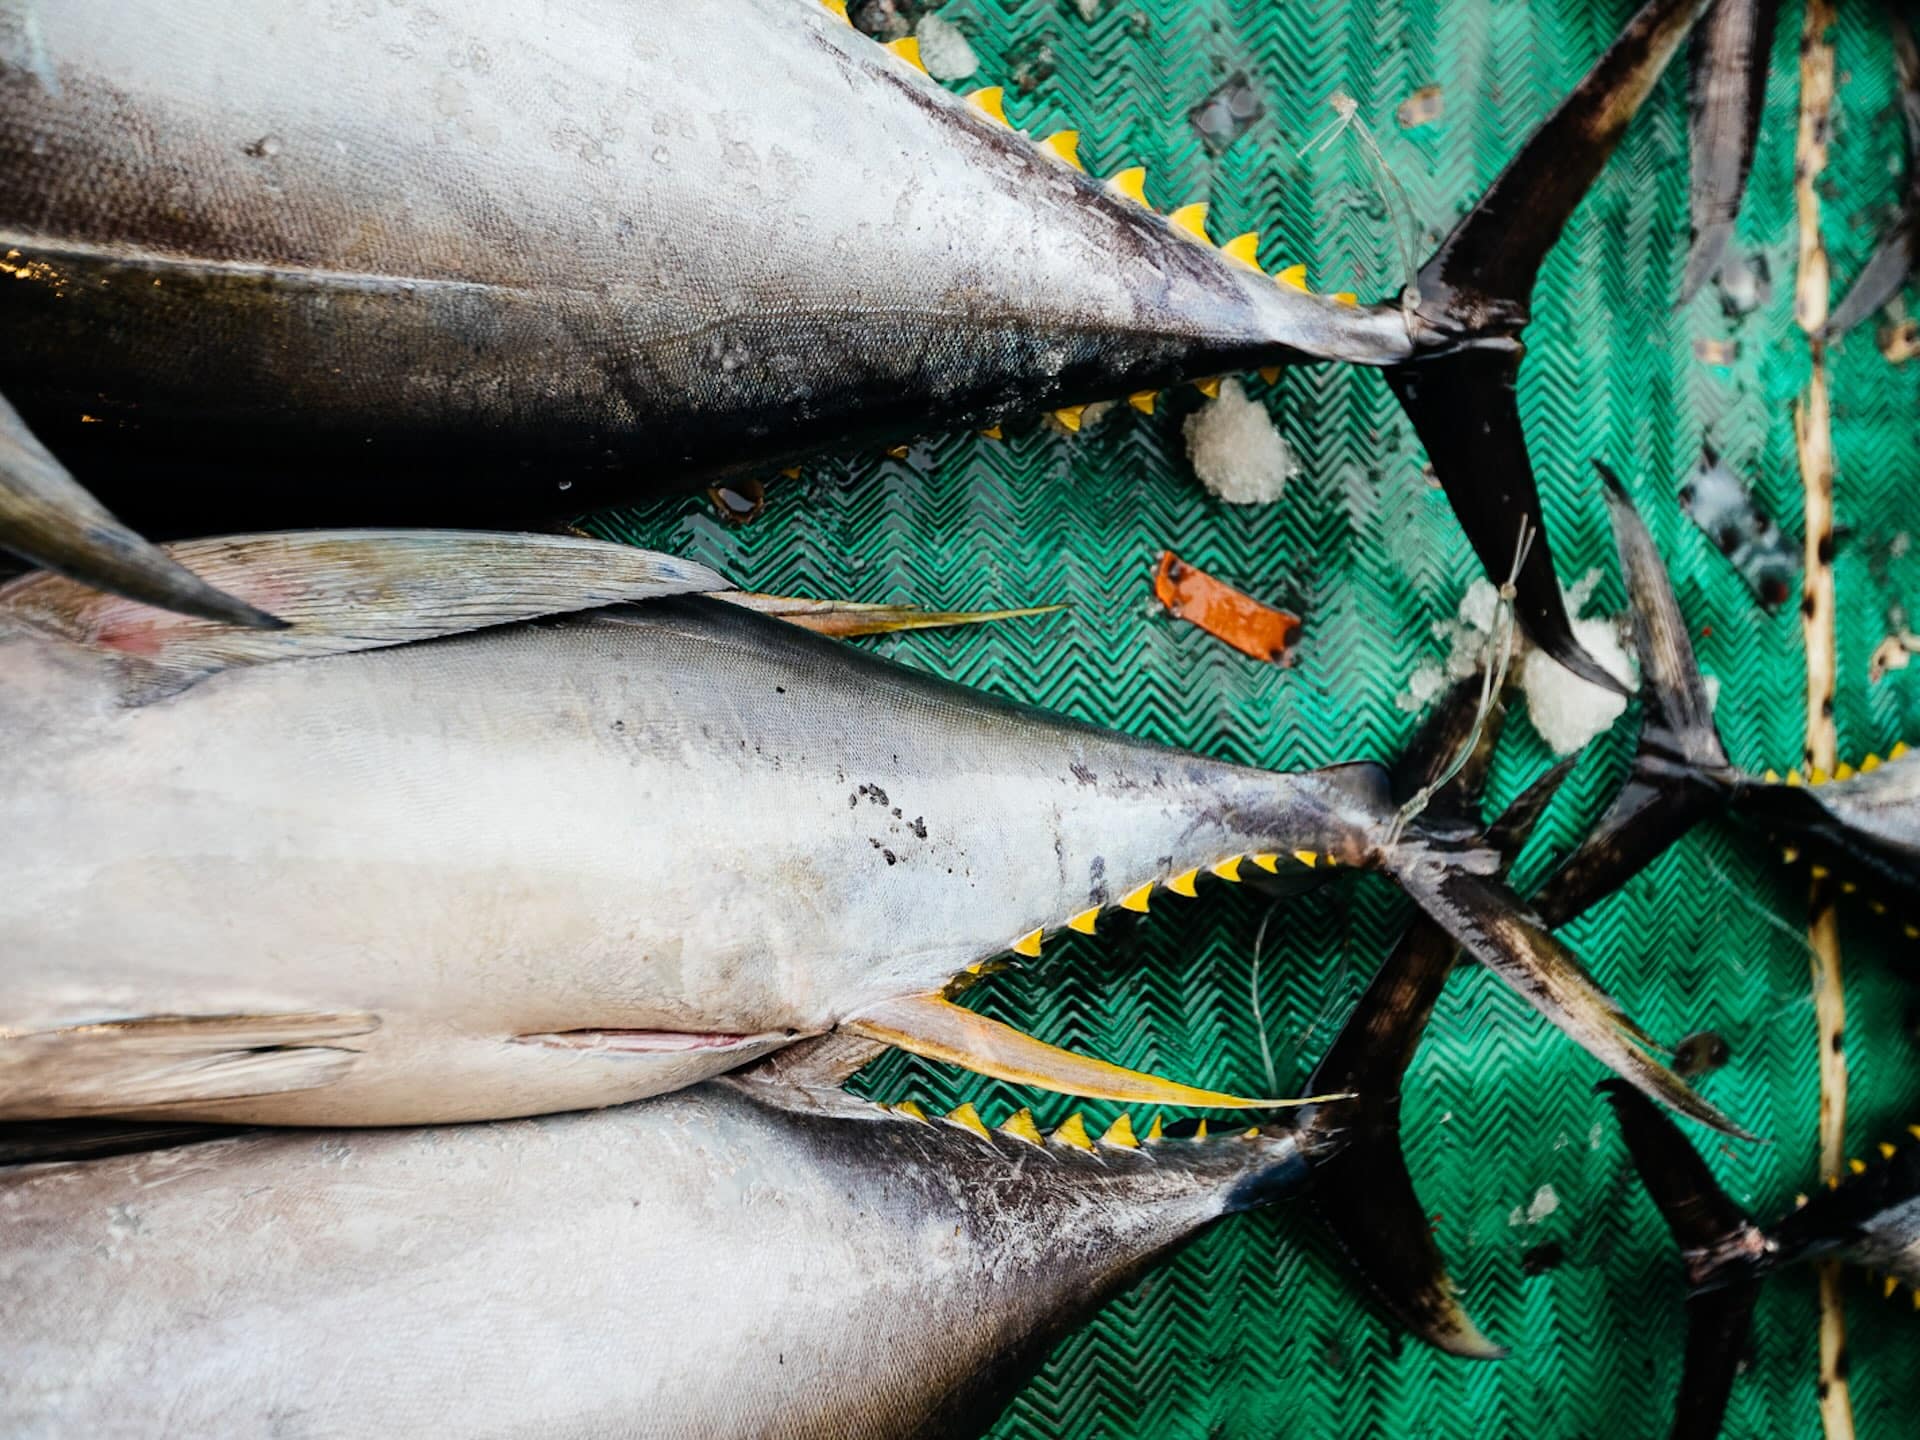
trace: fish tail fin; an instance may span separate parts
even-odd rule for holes
[[[1744,782],[1731,765],[1715,726],[1711,701],[1665,566],[1645,525],[1615,473],[1597,461],[1630,600],[1632,637],[1641,675],[1642,727],[1628,778],[1606,814],[1535,896],[1535,908],[1549,926],[1558,927],[1619,887],[1699,821],[1725,809]]]
[[[0,395],[0,546],[39,566],[87,584],[163,609],[248,629],[280,630],[286,627],[279,619],[214,587],[113,516],[49,453],[5,398]]]
[[[1734,1376],[1744,1353],[1759,1285],[1769,1265],[1765,1236],[1719,1187],[1701,1157],[1666,1116],[1634,1091],[1614,1080],[1601,1085],[1615,1111],[1635,1167],[1683,1253],[1689,1282],[1687,1351],[1672,1436],[1711,1437],[1718,1434]]]
[[[1401,1087],[1405,1071],[1453,963],[1453,943],[1435,927],[1422,921],[1411,928],[1382,967],[1308,1083],[1311,1093],[1350,1093],[1353,1098],[1314,1110],[1310,1124],[1327,1146],[1316,1153],[1310,1192],[1314,1207],[1383,1310],[1430,1345],[1462,1358],[1499,1359],[1507,1352],[1484,1335],[1464,1311],[1434,1239],[1428,1215],[1415,1193],[1401,1146]]]
[[[1416,346],[1415,358],[1387,369],[1389,383],[1415,427],[1464,530],[1489,576],[1514,575],[1517,617],[1533,642],[1576,675],[1617,694],[1626,689],[1580,646],[1565,608],[1544,526],[1543,510],[1520,419],[1515,388],[1533,285],[1543,261],[1708,0],[1648,0],[1578,85],[1534,133],[1419,272],[1405,303]]]
[[[1690,59],[1690,118],[1689,127],[1691,240],[1679,299],[1684,305],[1719,268],[1732,235],[1753,162],[1779,7],[1764,0],[1721,0],[1712,7],[1695,36]]]

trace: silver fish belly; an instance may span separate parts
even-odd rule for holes
[[[0,1428],[15,1434],[390,1434],[906,1437],[978,1434],[1057,1337],[1171,1247],[1216,1217],[1299,1185],[1312,1141],[1283,1128],[1244,1138],[1085,1150],[902,1118],[837,1097],[813,1113],[756,1100],[754,1082],[721,1081],[619,1110],[484,1126],[339,1134],[274,1133],[82,1164],[37,1166],[1,1175]]]

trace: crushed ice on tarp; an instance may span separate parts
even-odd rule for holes
[[[1214,155],[1222,154],[1264,115],[1264,107],[1244,72],[1235,72],[1199,104],[1189,111],[1189,120],[1207,148]]]
[[[1770,269],[1764,253],[1746,255],[1730,252],[1716,273],[1716,287],[1723,313],[1730,319],[1740,318],[1767,303],[1772,293]]]
[[[1679,496],[1683,508],[1733,564],[1768,612],[1777,609],[1790,595],[1799,560],[1774,521],[1755,506],[1745,483],[1709,447]]]

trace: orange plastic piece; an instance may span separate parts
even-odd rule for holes
[[[1257,660],[1286,663],[1292,640],[1302,625],[1301,617],[1265,604],[1183,562],[1169,550],[1161,554],[1154,576],[1154,594],[1169,611]]]

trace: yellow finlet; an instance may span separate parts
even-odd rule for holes
[[[1892,1159],[1897,1153],[1896,1148],[1891,1144],[1883,1141],[1879,1143],[1878,1148],[1880,1153],[1884,1159]]]
[[[802,474],[802,467],[798,466],[783,468],[779,473],[783,478],[790,479],[798,479]]]
[[[1244,858],[1236,854],[1210,867],[1210,872],[1217,877],[1230,883],[1238,883],[1240,879],[1239,868]]]
[[[1012,943],[1010,948],[1013,953],[1028,958],[1037,958],[1041,953],[1043,930],[1037,928]]]
[[[1849,780],[1858,773],[1850,764],[1842,762],[1834,772],[1833,779],[1837,782]]]
[[[1220,247],[1223,254],[1255,270],[1259,270],[1258,254],[1259,236],[1258,232],[1246,232],[1233,238]]]
[[[1129,1114],[1122,1112],[1111,1124],[1098,1140],[1100,1145],[1120,1148],[1137,1149],[1140,1143],[1134,1134]]]
[[[1071,432],[1077,432],[1081,429],[1082,419],[1086,406],[1063,407],[1052,412],[1055,419]]]
[[[1804,782],[1797,767],[1790,769],[1785,780],[1785,784],[1791,787],[1798,787],[1803,786]]]
[[[1147,913],[1149,906],[1149,901],[1152,889],[1152,882],[1148,882],[1121,898],[1118,903],[1120,908],[1140,913]]]
[[[1800,857],[1800,851],[1794,847],[1784,847],[1781,853],[1783,862],[1790,865],[1797,863]]]
[[[1259,1139],[1261,1132],[1258,1126],[1249,1126],[1241,1132],[1238,1138],[1247,1141]]]
[[[1904,933],[1907,939],[1920,939],[1920,928],[1908,923],[1904,928]]]
[[[1906,742],[1902,741],[1895,744],[1888,753],[1888,759],[1893,760],[1899,760],[1907,754],[1910,748]]]
[[[899,461],[903,461],[909,458],[911,448],[907,445],[903,444],[890,447],[885,452],[889,458]]]
[[[997,441],[1005,440],[1002,426],[996,425],[982,430],[978,432],[982,437]]]
[[[1107,182],[1108,189],[1143,206],[1150,207],[1145,195],[1146,169],[1142,166],[1132,166],[1115,173]]]
[[[1335,292],[1329,297],[1336,303],[1349,306],[1358,306],[1358,297],[1356,292]]]
[[[1796,1208],[1804,1208],[1809,1202],[1809,1197],[1804,1193],[1797,1193],[1794,1198],[1794,1203]]]
[[[1156,1114],[1146,1134],[1143,1138],[1145,1144],[1159,1144],[1163,1138],[1163,1125],[1161,1116]]]
[[[915,1101],[910,1099],[891,1106],[892,1113],[926,1124],[931,1124],[923,1108]]]
[[[999,1128],[1000,1133],[1020,1141],[1039,1147],[1044,1145],[1044,1138],[1035,1123],[1030,1110],[1023,1107],[1009,1117]]]
[[[1864,1173],[1867,1167],[1860,1159],[1850,1157],[1848,1161],[1849,1168],[1853,1174],[1858,1175]]]
[[[1912,1304],[1915,1311],[1920,1311],[1920,1289],[1916,1289],[1911,1292]]]
[[[1066,923],[1067,928],[1081,934],[1091,935],[1095,933],[1095,925],[1100,912],[1097,906],[1081,912],[1069,919]]]
[[[1171,225],[1203,243],[1212,244],[1204,229],[1208,206],[1203,202],[1197,202],[1180,207],[1169,213],[1168,220]]]
[[[1000,1022],[964,1008],[936,993],[881,1002],[860,1015],[842,1021],[842,1030],[937,1061],[958,1065],[990,1078],[1095,1100],[1111,1100],[1122,1104],[1237,1109],[1265,1109],[1310,1104],[1341,1097],[1326,1096],[1285,1099],[1249,1098],[1197,1088],[1054,1046]]]
[[[1315,868],[1317,864],[1317,857],[1314,852],[1306,850],[1297,850],[1293,852],[1294,858],[1309,869]]]
[[[1283,287],[1303,293],[1309,293],[1306,265],[1302,263],[1288,266],[1275,273],[1274,278],[1275,282]]]
[[[1203,1118],[1198,1121],[1196,1130],[1191,1138],[1197,1141],[1206,1140],[1208,1133],[1207,1121]]]
[[[1883,1299],[1891,1299],[1899,1287],[1899,1281],[1897,1277],[1890,1275],[1885,1278],[1883,1285]]]
[[[1039,142],[1039,148],[1049,152],[1075,169],[1084,171],[1084,167],[1078,156],[1079,131],[1063,130],[1048,136]]]
[[[1157,392],[1150,390],[1132,393],[1128,398],[1128,402],[1131,407],[1144,414],[1151,416],[1154,412]]]
[[[1907,1128],[1910,1135],[1917,1140],[1920,1140],[1920,1125],[1909,1125]]]
[[[991,1136],[973,1104],[964,1103],[952,1110],[944,1117],[948,1122],[973,1133],[985,1140],[991,1140]]]
[[[1780,776],[1774,769],[1770,768],[1765,772],[1763,777],[1766,783],[1771,784],[1778,784],[1780,781]]]
[[[1087,1133],[1082,1115],[1076,1111],[1066,1119],[1051,1135],[1049,1139],[1079,1150],[1090,1152],[1093,1148],[1093,1143]]]
[[[1825,865],[1815,864],[1810,867],[1811,878],[1815,880],[1823,880],[1829,877],[1831,872]]]
[[[1266,383],[1270,385],[1278,383],[1281,373],[1281,366],[1262,366],[1257,372],[1260,378]]]
[[[965,96],[966,101],[988,118],[1003,126],[1009,125],[1004,110],[1004,87],[992,86],[974,90]]]
[[[919,41],[915,37],[910,36],[884,43],[884,47],[913,67],[924,74],[928,73],[921,57]]]
[[[1877,753],[1870,753],[1861,764],[1860,769],[1861,773],[1870,773],[1880,768],[1882,762]]]
[[[1166,888],[1176,894],[1189,898],[1197,898],[1196,881],[1198,872],[1197,867],[1167,879],[1164,883]]]
[[[1249,857],[1256,865],[1270,873],[1277,873],[1279,855],[1277,853],[1267,852],[1253,854]]]
[[[1815,766],[1809,776],[1809,784],[1816,787],[1826,784],[1832,778],[1824,768]]]
[[[1211,377],[1194,381],[1194,386],[1204,395],[1210,399],[1217,398],[1221,387],[1222,377]]]
[[[821,4],[845,23],[852,25],[847,9],[847,0],[820,0]]]
[[[1830,1190],[1838,1189],[1840,1178],[1837,1174],[1827,1175],[1825,1182],[1827,1186]]]

